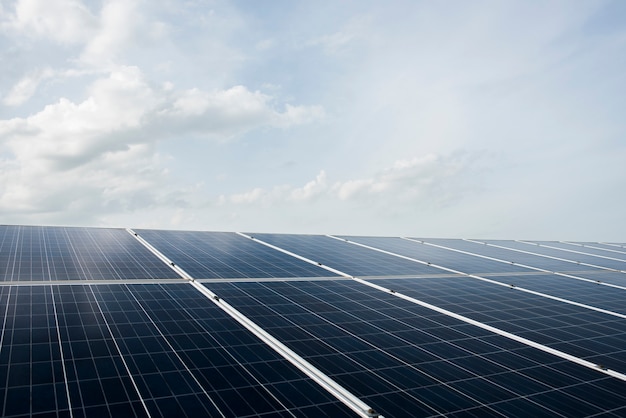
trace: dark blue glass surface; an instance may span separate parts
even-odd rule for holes
[[[213,283],[206,285],[295,351],[388,417],[396,417],[459,413],[469,415],[474,413],[492,415],[506,411],[498,405],[508,402],[529,403],[529,408],[546,415],[554,414],[549,398],[563,401],[570,407],[600,413],[605,408],[587,401],[585,397],[565,392],[570,386],[584,386],[591,398],[607,396],[618,402],[626,402],[626,382],[611,386],[613,380],[596,371],[585,368],[455,319],[352,281],[319,281],[315,282]],[[528,401],[527,397],[551,395],[536,402]]]
[[[488,273],[521,272],[530,272],[532,270],[518,266],[456,252],[416,242],[394,237],[372,237],[342,236],[340,237],[356,242],[381,249],[401,255],[455,270],[460,272],[473,274]]]
[[[178,278],[177,274],[149,251],[127,232],[121,229],[78,228],[26,226],[0,226],[0,281],[92,280]]]
[[[336,276],[335,274],[295,258],[236,234],[227,232],[162,231],[150,230],[135,230],[139,234],[162,253],[196,279],[211,278],[256,278],[297,277],[321,277]]]
[[[365,248],[324,236],[314,235],[259,234],[250,234],[264,241],[299,255],[354,276],[407,275],[414,274],[441,274],[442,270]]]

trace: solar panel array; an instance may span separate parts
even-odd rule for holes
[[[626,416],[626,248],[624,244],[336,236],[18,226],[0,226],[0,382],[1,416],[63,417],[118,416],[313,417],[327,416],[396,417],[437,416]]]

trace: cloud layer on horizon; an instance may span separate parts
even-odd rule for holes
[[[219,1],[170,2],[62,0],[53,7],[45,0],[14,0],[0,5],[0,56],[5,64],[0,86],[0,212],[7,223],[170,227],[199,229],[396,234],[428,233],[440,236],[484,236],[579,239],[616,239],[626,231],[615,227],[623,200],[613,193],[623,187],[626,125],[619,112],[624,104],[626,27],[618,16],[619,2],[552,2],[544,4],[481,2],[471,7],[459,2],[457,11],[435,3],[397,1],[389,8],[365,1],[264,7]],[[608,201],[599,221],[589,201]]]

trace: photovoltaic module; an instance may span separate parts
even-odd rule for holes
[[[626,244],[615,243],[368,237],[30,226],[0,226],[0,382],[1,416],[45,417],[137,416],[158,417],[276,417],[579,416],[626,417]]]

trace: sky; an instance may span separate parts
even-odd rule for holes
[[[520,1],[318,0],[314,1],[110,0],[0,0],[0,224],[91,226],[229,231],[626,242],[626,1]]]

